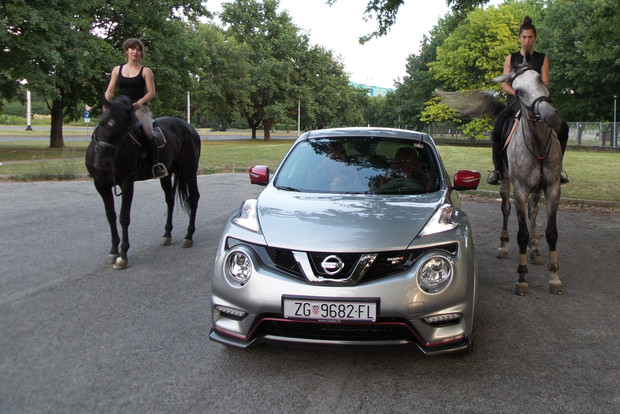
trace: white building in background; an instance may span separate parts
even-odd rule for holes
[[[355,87],[368,90],[368,95],[372,97],[384,96],[389,92],[393,92],[394,90],[393,88],[389,88],[374,86],[370,86],[365,84],[361,84],[353,82],[348,83],[354,87]]]

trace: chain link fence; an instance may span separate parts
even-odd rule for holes
[[[617,136],[620,132],[620,123],[616,123],[615,133],[617,138],[614,141],[614,130],[612,122],[568,122],[569,130],[569,136],[568,145],[578,146],[601,147],[611,147],[618,148]],[[431,136],[435,141],[463,141],[483,145],[489,142],[490,138],[490,132],[487,134],[485,139],[472,139],[466,136],[458,126],[447,124],[433,124],[424,128],[423,131]]]

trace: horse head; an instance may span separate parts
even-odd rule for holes
[[[103,103],[106,109],[101,118],[93,133],[93,141],[95,145],[95,150],[94,167],[101,168],[110,167],[117,154],[124,139],[129,132],[131,127],[136,125],[138,122],[133,109],[133,105],[130,99],[126,96],[121,96],[110,103],[103,97]]]
[[[508,82],[513,88],[525,116],[532,114],[534,118],[542,120],[548,127],[556,129],[560,127],[562,121],[560,113],[555,108],[552,104],[548,88],[543,81],[540,74],[531,68],[531,54],[527,52],[523,63],[509,73],[492,79],[496,82]]]

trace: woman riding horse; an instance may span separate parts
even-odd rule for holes
[[[144,137],[143,141],[152,163],[152,173],[154,178],[162,178],[168,175],[165,165],[159,162],[159,154],[157,142],[153,135],[153,124],[152,115],[148,107],[148,103],[155,95],[155,89],[153,73],[149,68],[141,65],[144,55],[144,46],[139,39],[129,38],[123,44],[123,50],[126,57],[126,64],[114,67],[112,71],[109,84],[105,93],[105,100],[111,102],[118,86],[120,95],[125,95],[131,99],[136,116],[141,124]]]
[[[519,29],[519,40],[521,44],[521,49],[517,52],[509,54],[505,60],[503,74],[508,74],[524,62],[524,57],[528,51],[532,55],[531,67],[542,76],[542,79],[546,86],[549,87],[549,61],[546,54],[534,51],[534,45],[537,39],[536,30],[530,17],[526,16],[523,23]],[[504,158],[504,149],[502,143],[502,137],[505,123],[515,117],[519,108],[514,90],[509,82],[503,82],[501,86],[504,91],[508,94],[507,105],[503,112],[497,116],[492,134],[492,156],[494,167],[487,180],[487,184],[498,185],[503,177],[501,173],[501,164]],[[562,154],[564,154],[566,148],[568,137],[568,125],[562,120],[562,125],[557,133],[562,149]],[[567,177],[561,176],[561,184],[570,182]]]

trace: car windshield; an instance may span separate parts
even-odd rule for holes
[[[419,141],[389,138],[365,137],[340,137],[336,138],[318,138],[300,142],[291,152],[285,160],[279,171],[274,183],[277,188],[289,191],[328,193],[366,194],[421,194],[437,191],[440,187],[440,176],[434,154],[429,146]]]

